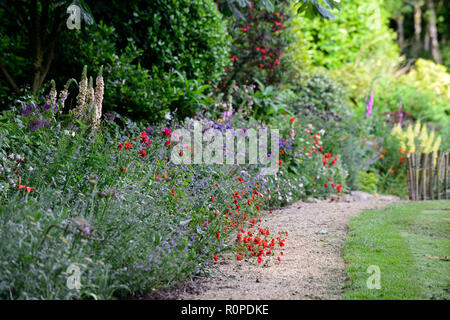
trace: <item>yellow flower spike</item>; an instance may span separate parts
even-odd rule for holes
[[[426,125],[423,125],[421,132],[419,136],[420,145],[422,148],[423,149],[425,144],[428,139],[428,134]]]
[[[404,140],[400,141],[400,148],[401,150],[405,150],[406,152],[407,147],[406,149],[406,145],[404,141],[402,141]]]
[[[429,135],[424,149],[426,153],[430,153],[432,150],[433,143],[435,138],[435,132],[433,131],[432,130],[430,135]]]
[[[408,150],[407,150],[409,153],[414,152],[416,151],[415,144],[414,133],[413,129],[411,125],[409,125],[406,132],[407,140]]]
[[[391,135],[397,138],[401,139],[403,135],[402,129],[400,124],[396,124],[398,125],[394,126],[393,131],[392,129]]]
[[[432,148],[432,152],[436,152],[437,153],[440,147],[442,140],[441,136],[438,136]]]
[[[420,121],[417,121],[414,127],[414,136],[415,138],[419,136],[421,127],[421,125]]]

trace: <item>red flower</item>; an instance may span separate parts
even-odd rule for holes
[[[165,128],[162,130],[164,135],[168,136],[171,135],[172,131],[171,129]]]
[[[234,55],[231,59],[232,62],[233,60],[233,62],[238,60],[239,59],[235,56]]]
[[[244,181],[239,175],[238,179],[241,183],[242,182]]]
[[[240,255],[237,255],[237,257],[236,257],[238,261],[244,260],[242,259],[244,258]]]
[[[294,122],[295,120],[294,116],[293,118],[292,116],[290,119],[291,122]]]
[[[121,151],[124,147],[124,145],[120,144],[118,146],[119,151],[120,149]]]
[[[211,196],[211,201],[214,202],[214,196]]]
[[[18,190],[25,189],[26,189],[26,190],[28,193],[32,190],[37,188],[34,187],[28,187],[24,185],[18,185],[16,186],[20,189]]]
[[[132,148],[132,144],[130,142],[126,142],[125,147],[127,149],[131,149]]]
[[[170,147],[170,140],[167,140],[165,143],[166,146]]]
[[[214,256],[214,260],[217,261],[219,260],[218,256],[216,253]]]
[[[122,172],[127,172],[127,168],[125,167],[123,167],[119,170]]]
[[[219,240],[221,234],[218,232],[216,235]]]
[[[145,157],[146,155],[146,151],[142,149],[140,152],[139,152],[142,157]]]

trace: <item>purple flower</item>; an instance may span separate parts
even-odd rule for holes
[[[32,110],[31,104],[27,104],[25,109],[21,108],[20,109],[21,112],[23,116],[27,116],[29,114],[33,113],[33,108]]]
[[[369,100],[366,106],[366,113],[365,115],[368,119],[372,113],[373,104],[374,100],[374,95],[373,84],[372,86]]]
[[[44,125],[49,126],[49,124],[46,119],[42,120],[41,120],[37,118],[34,118],[30,120],[29,125],[31,131],[35,131],[43,127]]]

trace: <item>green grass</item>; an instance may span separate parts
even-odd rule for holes
[[[448,259],[450,252],[450,201],[424,201],[404,204],[395,204],[381,210],[370,210],[364,212],[350,222],[351,231],[344,248],[344,258],[347,263],[346,271],[348,279],[343,299],[450,299],[450,263]],[[372,265],[379,266],[381,275],[381,289],[368,289],[367,280],[372,274],[367,273],[367,268]]]

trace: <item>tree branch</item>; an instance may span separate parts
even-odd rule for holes
[[[8,83],[14,91],[18,94],[20,94],[20,92],[19,88],[14,80],[9,73],[6,68],[3,64],[1,58],[0,61],[0,68]]]

